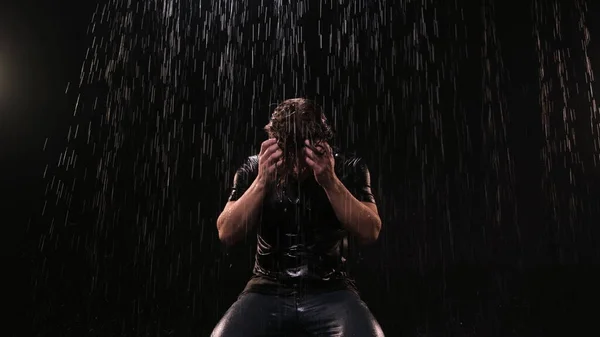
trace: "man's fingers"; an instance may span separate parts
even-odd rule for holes
[[[329,144],[327,142],[323,141],[316,143],[314,147],[325,154],[327,154],[331,152],[331,148]]]
[[[283,161],[284,160],[280,159],[274,162],[269,162],[267,166],[269,172],[274,173],[278,170],[277,169],[283,165]]]
[[[314,169],[316,167],[316,163],[312,159],[307,157],[306,159],[305,157],[305,160],[308,166],[312,169]]]
[[[272,145],[276,143],[278,141],[274,138],[271,138],[267,140],[263,142],[262,141],[261,148],[259,154],[259,155],[263,155],[267,149],[269,149]]]
[[[268,160],[278,151],[282,151],[276,143],[270,146],[262,153],[262,157],[266,158]]]
[[[277,150],[276,148],[272,154],[270,154],[269,159],[270,162],[274,162],[278,160],[282,157],[283,153],[283,152],[281,149],[277,148]]]
[[[316,155],[321,156],[327,153],[325,148],[324,148],[321,146],[316,146],[313,150],[313,151]]]
[[[307,148],[311,150],[314,154],[320,156],[324,154],[325,153],[324,148],[320,145],[319,144],[315,145],[311,144],[312,143],[308,140],[305,140],[304,145],[305,143],[305,148]]]
[[[310,148],[308,147],[306,147],[303,149],[305,154],[307,158],[313,159],[313,162],[316,158],[316,155],[314,151]]]

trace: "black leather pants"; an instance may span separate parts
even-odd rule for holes
[[[379,337],[384,335],[379,325],[364,302],[353,292],[346,290],[342,290],[314,295],[294,294],[286,297],[253,293],[242,294],[228,310],[212,332],[211,337],[233,337],[242,336],[246,337],[279,336],[310,336]]]

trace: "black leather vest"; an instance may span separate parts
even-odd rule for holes
[[[290,178],[284,186],[274,187],[267,192],[257,228],[257,248],[254,274],[283,282],[287,281],[302,280],[326,281],[336,279],[342,279],[347,276],[345,271],[347,232],[337,218],[324,190],[310,174],[306,179],[300,181]],[[375,202],[371,192],[369,172],[363,161],[355,156],[344,156],[335,152],[335,171],[337,176],[347,189],[360,201]],[[258,156],[250,156],[237,172],[229,201],[237,200],[241,196],[256,177],[258,172]]]

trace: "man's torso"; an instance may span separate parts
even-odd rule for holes
[[[257,248],[255,265],[253,271],[254,275],[244,291],[270,292],[281,293],[296,290],[301,286],[315,290],[356,289],[346,270],[347,232],[339,221],[325,191],[310,174],[309,177],[300,181],[289,177],[287,183],[271,188],[266,195],[257,229]],[[367,182],[360,179],[366,168],[357,157],[343,155],[335,153],[335,169],[337,177],[355,197],[362,201],[374,201],[370,189],[367,170]],[[258,156],[251,156],[237,173],[247,181],[238,181],[238,198],[243,186],[249,186],[256,177],[258,170]],[[234,187],[233,196],[236,192]]]

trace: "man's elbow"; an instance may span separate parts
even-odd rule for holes
[[[217,223],[218,237],[221,242],[227,246],[230,246],[234,244],[236,240],[235,239],[234,235],[232,235],[231,231],[228,230],[223,218],[220,215],[218,219],[217,218]]]
[[[378,239],[380,234],[381,228],[382,227],[381,220],[378,220],[372,232],[372,234],[370,243],[376,242]]]
[[[237,242],[237,238],[233,235],[229,234],[223,230],[219,230],[218,233],[219,240],[226,246],[229,247],[233,245]]]
[[[361,237],[361,240],[360,240],[362,244],[371,244],[377,241],[382,227],[381,220],[377,220],[375,224],[373,224],[372,229],[367,232],[369,233],[367,233]]]
[[[379,237],[382,225],[380,220],[379,220],[374,230],[373,237],[373,242],[377,241]]]

